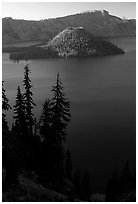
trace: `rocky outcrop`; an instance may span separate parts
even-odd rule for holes
[[[39,46],[40,47],[44,49],[50,48],[53,52],[57,53],[57,56],[60,57],[77,57],[94,56],[109,55],[116,54],[120,54],[124,53],[123,50],[118,47],[110,42],[103,39],[102,38],[91,35],[87,30],[82,27],[71,27],[66,29],[61,32],[50,41],[46,44]]]
[[[15,186],[12,186],[7,192],[3,192],[2,198],[3,202],[48,202],[46,201],[55,202],[62,202],[69,201],[68,197],[64,195],[53,190],[48,189],[44,187],[37,182],[35,182],[32,180],[23,176],[20,176],[19,179],[19,184]]]

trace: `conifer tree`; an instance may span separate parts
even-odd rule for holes
[[[66,153],[65,164],[65,176],[71,180],[72,180],[72,166],[71,153],[69,149],[68,149]]]
[[[34,118],[34,135],[36,136],[39,130],[40,122],[39,120],[38,122],[36,118]]]
[[[63,93],[63,89],[64,89],[58,72],[57,77],[56,83],[53,87],[52,90],[54,96],[53,97],[51,101],[52,119],[52,129],[54,133],[56,138],[60,141],[65,141],[66,131],[67,125],[70,120],[70,102],[65,98],[65,94]]]
[[[27,129],[26,119],[25,112],[25,104],[23,94],[22,94],[19,86],[18,85],[16,100],[16,104],[14,106],[14,112],[15,116],[14,114],[15,124],[15,128],[17,132],[22,134],[26,133]]]
[[[51,115],[50,100],[48,99],[46,99],[43,105],[42,116],[41,114],[40,121],[40,133],[44,138],[45,140],[46,138],[50,134],[51,120]]]
[[[31,91],[32,85],[31,86],[31,81],[29,77],[30,72],[31,74],[29,67],[29,66],[27,63],[24,68],[24,78],[23,83],[24,83],[23,85],[25,88],[24,98],[25,102],[26,114],[26,120],[28,127],[28,133],[32,134],[32,129],[34,122],[34,116],[32,112],[32,110],[36,104],[34,103],[32,98],[33,94]]]
[[[6,92],[5,94],[6,91],[3,86],[4,82],[3,80],[2,83],[2,110],[5,111],[7,111],[12,108],[11,107],[9,104],[9,101],[7,97],[6,96]],[[6,119],[6,115],[3,111],[2,115],[2,124],[3,128],[8,128]]]

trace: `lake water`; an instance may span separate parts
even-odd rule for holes
[[[127,52],[123,55],[121,55],[102,57],[95,57],[80,59],[54,59],[32,60],[29,61],[31,72],[30,76],[32,81],[33,86],[34,100],[37,105],[34,111],[35,117],[39,118],[42,108],[42,104],[46,98],[51,98],[52,95],[51,90],[52,86],[55,82],[57,73],[59,73],[65,88],[65,92],[71,103],[71,121],[68,127],[68,133],[66,145],[72,151],[73,169],[74,170],[78,168],[83,172],[87,168],[91,175],[92,189],[97,192],[104,191],[107,180],[112,174],[113,167],[117,166],[122,168],[127,160],[130,162],[131,169],[135,169],[136,149],[136,46],[135,48],[136,40],[133,36],[129,38],[114,38],[110,40],[117,44]],[[15,99],[18,85],[22,86],[24,68],[25,62],[15,63],[9,60],[7,53],[3,53],[3,79],[5,82],[5,88],[11,105],[15,105]],[[7,115],[10,127],[13,114],[13,110],[12,109]]]

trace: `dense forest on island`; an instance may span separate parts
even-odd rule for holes
[[[61,79],[59,73],[57,73],[55,85],[51,88],[52,96],[51,100],[45,96],[45,101],[43,102],[41,116],[39,120],[36,119],[33,113],[33,109],[36,105],[33,99],[32,85],[30,77],[31,70],[27,62],[24,68],[24,75],[23,82],[24,92],[22,93],[22,89],[19,85],[17,88],[17,93],[15,97],[15,105],[11,108],[10,102],[6,95],[6,91],[4,87],[5,81],[2,82],[2,194],[2,198],[4,202],[23,202],[44,201],[42,202],[51,201],[123,201],[136,201],[136,177],[134,172],[133,174],[127,161],[120,174],[116,166],[113,170],[112,176],[107,182],[106,191],[104,197],[101,198],[98,194],[93,194],[94,187],[90,178],[90,173],[87,168],[86,171],[82,173],[80,169],[73,171],[72,160],[72,155],[69,148],[65,148],[65,144],[67,139],[67,126],[71,119],[70,108],[71,110],[71,101],[66,97]],[[8,126],[6,113],[13,107],[14,113],[12,129],[10,130]]]

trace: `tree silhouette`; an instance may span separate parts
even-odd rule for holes
[[[7,111],[12,108],[11,107],[9,104],[9,101],[7,97],[6,96],[6,92],[5,94],[6,91],[3,86],[4,85],[4,81],[2,81],[2,110],[5,111]],[[3,111],[2,115],[2,127],[8,129],[8,127],[6,119],[6,115]]]
[[[25,111],[25,104],[23,94],[22,94],[19,86],[18,85],[16,100],[16,104],[14,106],[14,112],[15,116],[14,114],[15,124],[15,129],[18,133],[19,134],[25,134],[27,130],[26,118]]]
[[[65,162],[65,176],[71,180],[72,180],[72,166],[71,153],[69,149],[68,149],[66,153]]]
[[[132,177],[132,171],[131,173],[129,165],[128,161],[127,161],[123,169],[119,175],[118,177],[117,174],[117,168],[114,169],[113,172],[112,176],[108,181],[106,189],[106,198],[105,196],[106,201],[115,202],[121,201],[120,200],[120,198],[122,198],[126,201],[128,201],[135,200],[134,194],[130,199],[128,195],[135,191],[135,173]]]
[[[51,123],[51,113],[50,100],[48,99],[46,99],[43,105],[42,116],[41,114],[40,121],[40,133],[43,137],[45,140],[47,136],[47,139],[50,133]]]
[[[24,82],[23,86],[25,87],[24,100],[25,100],[26,116],[26,120],[28,127],[28,133],[32,134],[32,127],[34,123],[34,117],[32,111],[32,110],[36,104],[33,101],[32,97],[33,93],[31,92],[32,84],[31,86],[31,81],[29,77],[30,72],[31,74],[29,67],[29,66],[27,63],[24,68],[24,77],[23,84]]]
[[[65,94],[63,92],[64,87],[63,89],[62,83],[59,76],[59,72],[57,75],[57,78],[56,83],[53,87],[52,90],[54,96],[53,97],[51,101],[52,119],[52,131],[53,131],[56,138],[61,141],[65,141],[66,131],[67,125],[70,120],[70,102],[65,98]]]
[[[36,118],[34,118],[34,134],[36,137],[39,133],[40,121],[38,119],[38,122]]]

